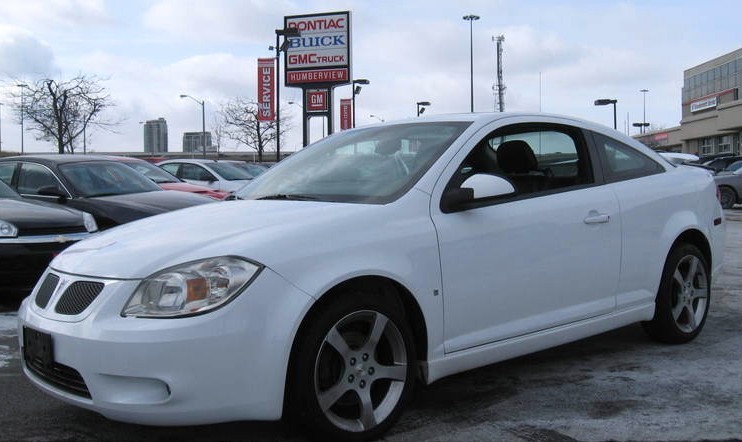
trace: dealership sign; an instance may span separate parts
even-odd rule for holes
[[[257,93],[258,99],[258,110],[257,121],[273,121],[275,118],[274,104],[275,84],[274,64],[275,60],[272,58],[258,58],[258,89]]]
[[[690,111],[695,112],[707,109],[717,107],[717,96],[712,97],[697,101],[690,103]]]
[[[285,52],[285,82],[287,86],[303,87],[312,86],[321,86],[326,87],[349,83],[351,78],[351,34],[350,11],[284,17],[284,28],[296,28],[300,33],[300,37],[288,37],[289,44]]]
[[[306,91],[306,95],[305,110],[308,112],[328,112],[328,89],[309,89]]]
[[[352,126],[352,99],[340,99],[340,129],[343,130],[350,129]]]

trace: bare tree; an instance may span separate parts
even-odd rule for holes
[[[253,100],[242,97],[236,97],[221,106],[219,113],[224,124],[224,133],[228,138],[257,151],[259,161],[263,160],[263,153],[271,143],[276,143],[276,121],[262,122],[258,121],[258,104]],[[290,129],[284,116],[280,116],[281,120],[281,137]]]
[[[72,153],[80,142],[79,138],[89,127],[100,127],[109,129],[118,124],[118,121],[105,120],[102,114],[104,110],[114,106],[113,102],[98,78],[81,74],[69,80],[42,79],[24,84],[18,90],[11,93],[14,110],[18,118],[29,122],[29,130],[37,132],[37,139],[53,142],[57,147],[59,154]]]

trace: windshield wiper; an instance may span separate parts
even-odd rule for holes
[[[295,194],[275,194],[271,195],[267,195],[262,197],[257,198],[257,200],[297,200],[302,201],[317,200],[318,198],[311,196],[307,195]]]

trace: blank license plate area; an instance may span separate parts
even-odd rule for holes
[[[54,364],[53,349],[53,343],[51,335],[29,328],[23,327],[23,356],[27,364],[39,364],[45,367],[49,367]]]

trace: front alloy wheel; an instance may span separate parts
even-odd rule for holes
[[[735,191],[728,187],[719,187],[719,197],[720,203],[723,209],[729,209],[733,208],[734,204],[735,204],[737,199]]]
[[[365,292],[340,298],[310,319],[306,329],[302,331],[296,345],[288,399],[295,419],[325,439],[362,440],[374,439],[382,435],[400,415],[411,393],[415,378],[415,354],[412,335],[396,302]]]
[[[398,328],[382,313],[370,311],[360,311],[351,314],[337,322],[326,335],[315,364],[315,393],[321,409],[329,421],[342,430],[352,432],[362,432],[373,428],[388,417],[401,398],[407,378],[407,366],[409,362],[404,340]]]
[[[651,321],[644,323],[645,330],[653,337],[663,342],[672,343],[683,343],[694,339],[701,330],[705,322],[709,306],[710,294],[710,282],[708,265],[704,256],[695,246],[688,244],[683,244],[672,250],[666,263],[656,301],[655,315]]]

